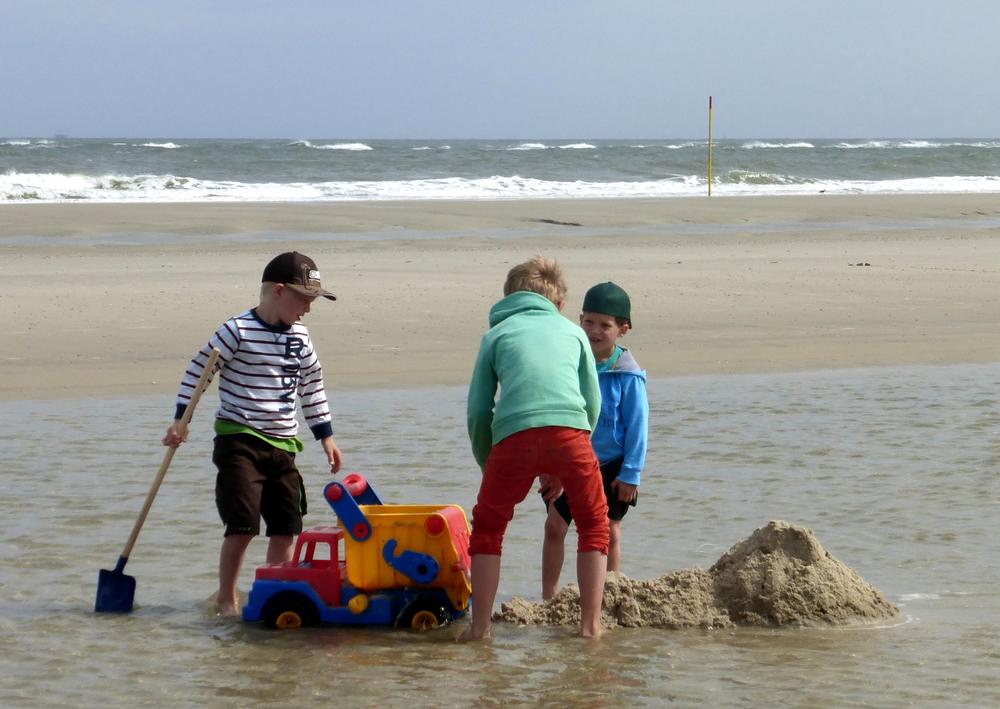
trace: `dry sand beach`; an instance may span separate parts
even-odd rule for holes
[[[294,248],[313,255],[339,302],[317,304],[307,318],[334,388],[459,384],[466,382],[490,304],[494,303],[507,267],[538,252],[560,259],[570,279],[570,317],[586,287],[599,280],[616,279],[632,292],[636,327],[626,343],[637,347],[651,376],[704,373],[772,372],[892,364],[979,363],[997,361],[1000,350],[1000,206],[995,195],[964,195],[840,196],[581,201],[6,205],[0,208],[0,307],[5,335],[0,370],[0,398],[9,400],[173,391],[185,362],[224,318],[256,302],[259,269],[274,252]]]

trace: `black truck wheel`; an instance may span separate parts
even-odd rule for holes
[[[280,592],[267,601],[262,611],[263,620],[268,627],[281,630],[293,629],[319,624],[319,614],[312,601],[302,594],[297,592]]]
[[[424,631],[440,627],[450,622],[450,616],[446,607],[440,600],[426,597],[416,599],[406,606],[400,613],[396,622],[396,627],[412,629],[419,631]]]

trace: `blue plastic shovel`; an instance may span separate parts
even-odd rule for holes
[[[123,573],[124,568],[155,497],[176,451],[176,447],[168,447],[155,479],[147,495],[142,509],[133,527],[128,541],[113,571],[100,569],[95,607],[95,612],[119,612],[126,613],[132,611],[136,584],[135,578]],[[198,402],[210,379],[220,353],[219,349],[213,349],[180,422],[179,428],[182,433],[186,430]]]

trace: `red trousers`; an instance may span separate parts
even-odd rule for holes
[[[500,555],[507,525],[513,517],[514,507],[528,496],[536,477],[542,474],[558,477],[565,489],[572,515],[577,527],[579,552],[596,551],[607,554],[609,540],[607,506],[599,463],[593,451],[589,432],[565,427],[544,427],[524,430],[508,437],[493,447],[489,456],[473,514],[470,554]]]

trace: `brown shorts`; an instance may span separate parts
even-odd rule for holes
[[[218,469],[216,484],[216,503],[221,518],[226,527],[225,536],[236,534],[259,534],[261,516],[266,522],[266,536],[282,536],[298,534],[302,529],[302,518],[306,513],[306,499],[302,479],[296,466],[294,454],[283,451],[250,434],[228,434],[214,437],[213,461]]]

